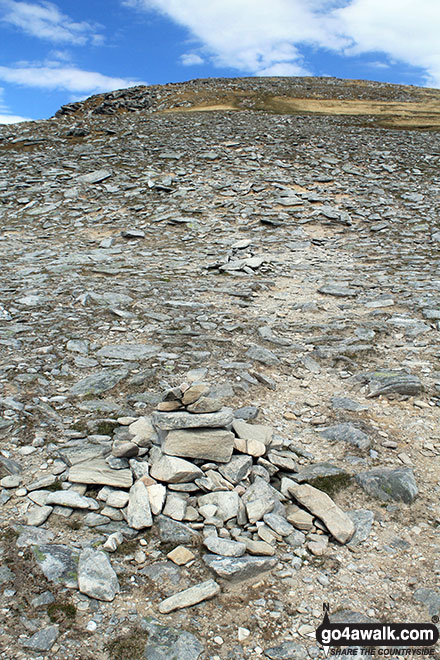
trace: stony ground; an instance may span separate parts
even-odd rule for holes
[[[440,343],[439,174],[440,147],[437,132],[377,129],[372,117],[290,116],[248,110],[212,112],[123,112],[120,106],[115,113],[63,115],[59,118],[0,129],[1,265],[0,347],[2,352],[0,443],[0,659],[188,660],[322,658],[324,653],[308,635],[321,623],[323,602],[329,602],[331,612],[383,621],[429,621],[440,613],[439,472]],[[252,457],[243,479],[219,483],[221,462],[198,455],[185,458],[202,477],[173,490],[167,478],[149,478],[147,469],[160,459],[164,433],[154,427],[144,443],[129,428],[140,416],[148,420],[169,389],[201,382],[210,384],[209,397],[251,425],[270,427],[270,438],[261,454],[233,438],[234,457]],[[351,513],[359,538],[340,544],[318,516],[281,534],[268,510],[254,521],[242,507],[232,518],[202,508],[202,494],[232,492],[242,497],[253,484],[270,483],[280,494],[271,510],[292,527],[294,497],[283,478],[296,482],[300,479],[329,494],[341,511]],[[210,569],[202,539],[213,535],[229,541],[241,538],[270,545],[260,571],[233,579]],[[167,487],[167,511],[139,527],[124,507],[133,480],[147,489],[157,483]],[[208,581],[214,598],[163,615],[158,608],[165,598]],[[97,458],[107,466],[116,483],[74,479],[70,470]],[[166,557],[178,545],[195,555],[182,566]],[[84,584],[99,564],[103,594]],[[346,98],[346,88],[334,82],[335,98]],[[231,418],[218,426],[231,438]]]

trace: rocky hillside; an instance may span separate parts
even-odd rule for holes
[[[104,660],[299,660],[325,657],[312,635],[322,620],[322,603],[329,603],[333,621],[429,622],[440,614],[439,469],[440,352],[439,91],[360,81],[302,78],[208,80],[118,91],[62,107],[53,119],[0,128],[1,249],[0,348],[2,354],[0,408],[0,660]]]

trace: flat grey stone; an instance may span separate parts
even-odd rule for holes
[[[120,589],[117,577],[106,554],[101,551],[89,548],[82,551],[79,557],[78,574],[78,584],[80,592],[98,600],[111,602]]]
[[[216,413],[196,414],[185,412],[154,412],[152,416],[152,421],[155,427],[162,430],[186,429],[193,428],[204,428],[208,427],[217,428],[229,426],[233,419],[232,410],[228,408],[224,408]]]
[[[255,556],[251,557],[241,557],[237,558],[223,557],[213,554],[208,554],[203,557],[204,563],[220,578],[233,581],[238,581],[254,577],[275,567],[278,560],[274,557],[259,557]]]
[[[234,484],[237,484],[247,477],[249,474],[253,464],[252,458],[245,455],[235,455],[227,464],[219,466],[219,473],[229,481]]]
[[[5,565],[0,565],[0,585],[2,585],[12,581],[15,577],[15,574]]]
[[[70,390],[70,394],[74,396],[85,396],[93,394],[100,394],[115,387],[116,385],[128,375],[128,371],[120,369],[116,369],[114,370],[105,370],[89,376],[76,383]]]
[[[111,344],[104,347],[97,351],[97,356],[103,358],[107,358],[131,361],[145,360],[157,355],[157,353],[161,351],[161,347],[157,345],[151,344]]]
[[[26,524],[33,526],[38,526],[44,523],[50,515],[54,509],[50,506],[34,506],[29,508],[26,514]]]
[[[77,574],[78,552],[65,545],[57,544],[45,544],[33,548],[33,554],[43,573],[48,580],[55,583],[59,583],[69,588],[77,588]]]
[[[317,463],[308,465],[303,468],[302,467],[298,473],[292,475],[291,478],[299,483],[313,483],[315,480],[323,478],[329,478],[345,476],[349,476],[345,470],[327,462]]]
[[[419,588],[413,593],[414,600],[425,605],[427,607],[429,615],[432,617],[440,615],[440,592],[429,588]]]
[[[280,645],[264,650],[264,656],[272,660],[302,660],[307,656],[307,652],[305,648],[299,644],[291,641],[287,641],[280,644]]]
[[[237,516],[239,507],[239,495],[234,491],[218,491],[203,495],[198,498],[198,506],[200,507],[209,504],[217,507],[216,517],[217,517],[226,522],[228,520]]]
[[[338,410],[338,409],[345,410],[355,412],[359,412],[367,410],[368,406],[360,404],[360,403],[347,397],[331,397],[332,408]]]
[[[220,592],[220,586],[212,579],[193,586],[170,597],[161,602],[158,608],[160,613],[166,614],[175,610],[192,606],[201,602],[212,598]]]
[[[76,182],[95,184],[93,183],[98,183],[112,176],[112,171],[104,169],[100,169],[80,176],[76,178]]]
[[[203,646],[195,636],[184,630],[167,627],[160,625],[158,621],[151,618],[143,619],[143,627],[148,631],[148,641],[145,648],[144,655],[145,660],[202,660],[201,656],[204,650]]]
[[[346,543],[350,540],[354,533],[355,527],[349,516],[340,509],[327,494],[307,484],[297,484],[291,481],[288,487],[289,493],[303,506],[324,523],[331,534],[342,544]]]
[[[273,352],[263,347],[257,345],[253,345],[246,351],[245,355],[252,360],[259,362],[268,366],[274,366],[280,364],[280,359]]]
[[[353,297],[357,295],[357,291],[354,289],[346,286],[335,284],[327,284],[329,285],[324,285],[318,289],[318,293],[319,293],[336,297]]]
[[[71,490],[61,490],[50,493],[46,499],[46,505],[56,505],[74,508],[82,509],[95,510],[99,509],[98,503],[92,498],[81,495],[75,491]]]
[[[54,538],[54,534],[52,531],[32,526],[21,526],[19,529],[19,535],[16,542],[17,547],[23,547],[48,543]]]
[[[133,481],[132,473],[130,469],[115,470],[109,467],[105,460],[100,459],[96,459],[91,461],[87,461],[72,466],[69,470],[68,478],[70,482],[76,483],[115,486],[117,488],[131,488]]]
[[[358,484],[371,496],[386,502],[391,500],[400,501],[410,504],[414,501],[418,494],[418,490],[413,471],[411,468],[377,468],[357,474],[355,478]]]
[[[134,483],[129,492],[129,499],[126,514],[127,523],[132,528],[138,530],[151,527],[153,523],[147,486],[140,479]]]
[[[29,649],[33,651],[49,651],[55,642],[57,638],[59,633],[59,629],[58,625],[52,625],[36,632],[32,637],[27,640],[23,641],[23,647]]]
[[[351,547],[357,546],[367,539],[370,533],[374,519],[374,514],[372,511],[364,509],[358,509],[360,510],[348,511],[347,513],[355,525],[355,532],[348,544]]]
[[[153,463],[150,470],[150,474],[153,478],[166,483],[184,483],[194,481],[194,480],[203,476],[202,470],[189,461],[177,457],[164,455],[157,461]]]
[[[422,383],[418,377],[412,374],[397,370],[390,370],[384,369],[365,373],[358,376],[357,379],[362,382],[367,383],[370,391],[366,398],[372,398],[381,395],[385,395],[397,393],[405,395],[418,395],[423,389]]]
[[[204,543],[205,546],[211,553],[228,557],[240,557],[246,553],[246,547],[244,543],[233,541],[234,540],[225,539],[212,535],[205,538]]]
[[[193,544],[197,543],[201,536],[189,526],[180,522],[175,521],[160,514],[157,519],[158,528],[160,540],[164,543],[189,544]]]
[[[263,518],[264,522],[274,531],[278,534],[283,537],[287,536],[295,531],[294,527],[282,516],[278,514],[274,513],[266,513]]]
[[[341,441],[357,447],[360,449],[365,450],[369,449],[371,445],[371,441],[368,435],[358,429],[351,423],[343,423],[324,428],[320,431],[320,435],[327,439],[337,441]]]
[[[231,458],[234,445],[234,435],[229,431],[221,429],[192,429],[190,430],[173,430],[169,432],[162,446],[162,451],[166,454],[173,456],[195,458],[224,463],[228,462]]]
[[[246,508],[247,514],[250,524],[262,519],[265,514],[273,510],[275,503],[280,500],[281,494],[261,477],[257,476],[252,484],[248,488],[242,497],[242,501]]]

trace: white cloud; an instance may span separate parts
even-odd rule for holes
[[[185,66],[190,66],[203,64],[204,62],[203,58],[198,55],[194,53],[185,53],[180,57],[181,63]]]
[[[0,124],[11,124],[28,121],[33,121],[32,119],[16,115],[0,114]]]
[[[335,16],[340,24],[340,29],[352,38],[352,45],[346,50],[346,54],[357,54],[375,51],[383,52],[395,59],[425,70],[427,82],[440,86],[440,0],[351,0],[350,4],[335,11]]]
[[[349,43],[328,26],[333,22],[333,17],[315,11],[324,5],[335,7],[335,0],[251,0],[160,0],[125,0],[124,4],[134,7],[158,11],[190,30],[192,34],[204,47],[218,66],[232,67],[244,71],[261,74],[276,65],[296,63],[296,71],[305,71],[301,65],[301,57],[296,45],[301,43],[320,44],[324,42],[330,47],[341,47]]]
[[[185,0],[120,0],[124,6],[161,13],[188,30],[193,38],[215,65],[234,68],[240,71],[263,75],[302,75],[309,73],[301,55],[301,47],[305,45],[333,51],[347,56],[383,53],[386,57],[424,70],[427,82],[440,86],[440,0]]]
[[[10,67],[0,66],[0,80],[25,86],[56,90],[65,90],[73,92],[83,92],[96,93],[105,92],[146,83],[122,78],[107,76],[97,72],[85,71],[75,67],[55,66],[36,66],[22,66]]]
[[[50,2],[35,3],[13,0],[0,0],[0,7],[3,11],[1,17],[2,21],[23,31],[29,35],[56,43],[68,43],[76,45],[83,45],[87,43],[98,44],[102,43],[103,38],[98,32],[98,27],[85,21],[77,22],[61,12],[56,5]]]

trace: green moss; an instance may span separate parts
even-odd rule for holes
[[[109,655],[109,660],[141,660],[143,655],[148,636],[146,632],[140,628],[134,628],[126,634],[115,638],[106,644],[106,650]]]
[[[103,421],[98,423],[96,427],[96,431],[95,431],[97,435],[107,435],[111,436],[113,433],[115,428],[119,426],[119,424],[115,421],[116,422],[108,421]]]
[[[76,616],[76,608],[71,602],[65,601],[56,601],[47,606],[47,612],[51,622],[60,624],[61,623],[71,623],[75,620]]]
[[[62,487],[62,483],[60,480],[56,479],[54,483],[46,487],[46,490],[53,491],[59,491],[63,489]]]
[[[344,474],[332,475],[324,477],[319,477],[309,482],[312,486],[326,493],[331,497],[350,486],[352,479],[348,474],[342,473]]]
[[[46,555],[42,552],[40,551],[38,547],[34,547],[33,550],[34,555],[37,560],[37,561],[42,562],[46,559]]]

